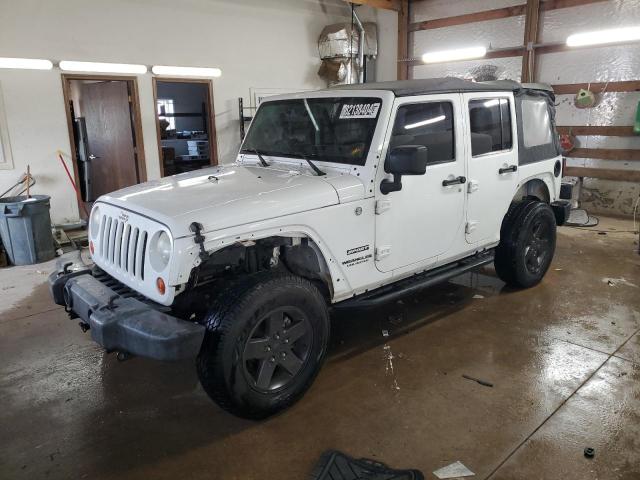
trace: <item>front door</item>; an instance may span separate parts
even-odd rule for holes
[[[376,267],[384,273],[415,264],[430,264],[447,255],[456,239],[461,239],[463,230],[465,194],[465,162],[463,132],[463,115],[460,94],[448,94],[401,98],[397,99],[386,140],[385,156],[394,147],[405,145],[422,145],[427,148],[428,164],[424,175],[402,177],[402,190],[384,195],[380,192],[378,182],[376,216]]]
[[[502,220],[517,189],[518,175],[518,158],[517,147],[514,142],[516,137],[515,112],[512,92],[502,93],[476,93],[463,95],[465,113],[468,117],[467,122],[467,148],[470,153],[468,171],[468,199],[466,233],[466,239],[469,244],[490,243],[499,240]]]

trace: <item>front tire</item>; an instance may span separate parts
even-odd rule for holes
[[[264,272],[243,279],[220,294],[204,320],[207,331],[197,362],[198,377],[206,393],[224,409],[240,417],[255,419],[265,418],[286,408],[302,397],[317,375],[326,354],[329,335],[329,317],[326,302],[319,290],[308,280],[292,275]]]
[[[494,265],[498,276],[509,285],[522,288],[529,288],[539,283],[547,272],[553,258],[556,242],[556,221],[552,208],[546,203],[532,199],[526,199],[521,202],[512,205],[504,219],[501,231],[501,240],[496,250]]]

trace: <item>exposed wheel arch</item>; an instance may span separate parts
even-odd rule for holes
[[[512,202],[518,202],[526,198],[533,198],[546,203],[551,203],[551,194],[548,186],[541,178],[532,178],[520,186],[513,198]]]
[[[329,266],[320,247],[314,240],[306,236],[274,235],[258,239],[246,240],[238,240],[234,243],[214,251],[207,252],[208,258],[192,270],[191,276],[214,281],[222,275],[240,276],[270,270],[283,269],[310,281],[317,286],[329,302],[333,298],[334,290],[333,281]],[[196,279],[194,283],[202,285],[202,281]]]

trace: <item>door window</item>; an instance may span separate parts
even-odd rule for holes
[[[405,145],[422,145],[427,147],[428,164],[434,164],[455,161],[453,109],[452,102],[430,102],[426,103],[404,105],[398,108],[390,142],[389,148]]]
[[[476,156],[494,152],[502,151],[511,149],[512,145],[512,132],[509,100],[505,98],[491,98],[487,99],[474,99],[469,102],[469,109],[471,136],[472,156]]]

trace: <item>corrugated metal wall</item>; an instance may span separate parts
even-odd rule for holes
[[[587,48],[564,52],[538,55],[537,81],[555,84],[640,80],[640,43],[630,45]],[[541,12],[540,43],[564,42],[571,33],[610,28],[640,25],[640,0],[610,0],[605,2]],[[494,49],[522,45],[525,19],[524,15],[509,18],[414,32],[412,36],[410,56],[419,57],[423,52],[479,45]],[[577,109],[573,103],[573,95],[558,95],[558,125],[597,125],[628,126],[633,124],[640,97],[640,92],[608,92],[604,91],[595,107],[588,109]],[[640,185],[636,183],[591,179],[585,179],[581,194],[582,206],[594,212],[630,215],[640,192]],[[412,68],[412,78],[423,78],[445,76],[471,77],[481,70],[493,65],[499,78],[520,79],[522,57],[512,57],[416,66]],[[464,0],[418,0],[412,3],[411,23],[524,4],[524,0],[492,0],[488,1]],[[613,148],[640,149],[640,137],[578,136],[579,148]],[[612,169],[639,170],[640,166],[640,156],[633,161],[569,158],[567,165]]]

